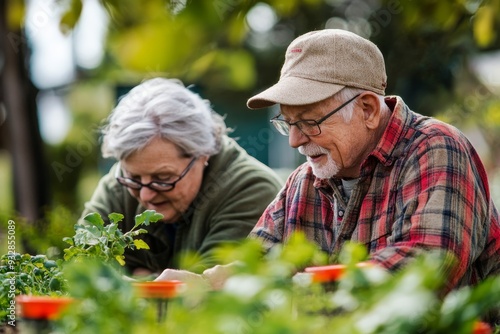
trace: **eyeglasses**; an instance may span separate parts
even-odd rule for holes
[[[139,190],[143,187],[146,187],[152,190],[159,192],[165,192],[170,191],[174,189],[176,184],[187,174],[194,164],[198,158],[194,157],[183,172],[182,172],[174,182],[169,182],[153,181],[147,184],[144,184],[138,181],[133,179],[120,176],[121,166],[119,165],[116,170],[115,177],[118,182],[124,186],[130,188],[134,190]]]
[[[346,102],[341,105],[335,109],[318,120],[301,120],[291,123],[285,120],[277,118],[281,116],[280,114],[272,118],[270,121],[275,127],[282,135],[289,136],[290,130],[293,125],[297,127],[304,135],[311,136],[316,136],[321,134],[320,124],[358,97],[361,94],[357,94]]]

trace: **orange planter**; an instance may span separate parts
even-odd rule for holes
[[[138,289],[139,296],[146,298],[164,298],[166,299],[176,297],[181,290],[185,283],[177,280],[172,280],[170,281],[162,281],[140,282],[136,282],[132,283],[135,288]]]
[[[476,321],[474,324],[472,334],[492,334],[493,332],[493,330],[489,324],[481,321]]]
[[[52,320],[57,319],[60,314],[67,305],[74,301],[73,299],[68,297],[36,296],[24,295],[20,295],[16,298],[16,302],[19,307],[19,314],[22,318],[29,319]]]
[[[304,271],[313,275],[312,278],[314,282],[322,283],[327,282],[332,282],[340,279],[345,272],[346,268],[346,265],[340,264],[334,264],[336,265],[331,265],[311,267],[307,267]],[[365,267],[373,265],[367,262],[362,262],[358,264],[357,263],[357,267]]]

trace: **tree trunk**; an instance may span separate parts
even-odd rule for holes
[[[20,26],[15,32],[7,24],[7,10],[8,2],[0,0],[0,98],[1,106],[6,113],[5,121],[0,126],[3,141],[2,146],[7,148],[12,158],[14,183],[14,200],[16,213],[25,219],[32,223],[42,218],[44,209],[48,202],[48,195],[47,178],[43,154],[43,145],[39,130],[36,103],[37,90],[31,82],[28,71],[29,57],[27,40]]]

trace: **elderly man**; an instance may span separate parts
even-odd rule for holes
[[[284,188],[267,208],[249,236],[261,240],[266,251],[278,243],[285,243],[294,231],[301,231],[328,254],[337,254],[347,240],[365,244],[370,254],[370,261],[394,272],[426,250],[440,250],[458,260],[444,264],[448,273],[447,290],[474,284],[488,276],[500,272],[500,228],[497,211],[491,199],[485,170],[474,148],[462,133],[450,125],[414,112],[397,96],[384,96],[387,80],[383,56],[373,43],[348,31],[329,29],[308,33],[297,38],[288,47],[279,82],[248,100],[248,108],[255,109],[280,104],[280,114],[270,120],[280,133],[289,137],[289,144],[307,157],[307,162],[300,166],[290,175]],[[228,271],[227,267],[218,266],[207,270],[204,276],[215,288],[221,285]],[[188,277],[189,273],[166,270],[158,279]]]

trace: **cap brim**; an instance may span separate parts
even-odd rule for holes
[[[262,92],[250,98],[247,102],[248,109],[258,109],[268,107],[275,104],[292,105],[305,105],[318,102],[332,96],[346,86],[329,83],[321,82],[303,78],[290,76],[288,77],[281,78],[279,82]]]

